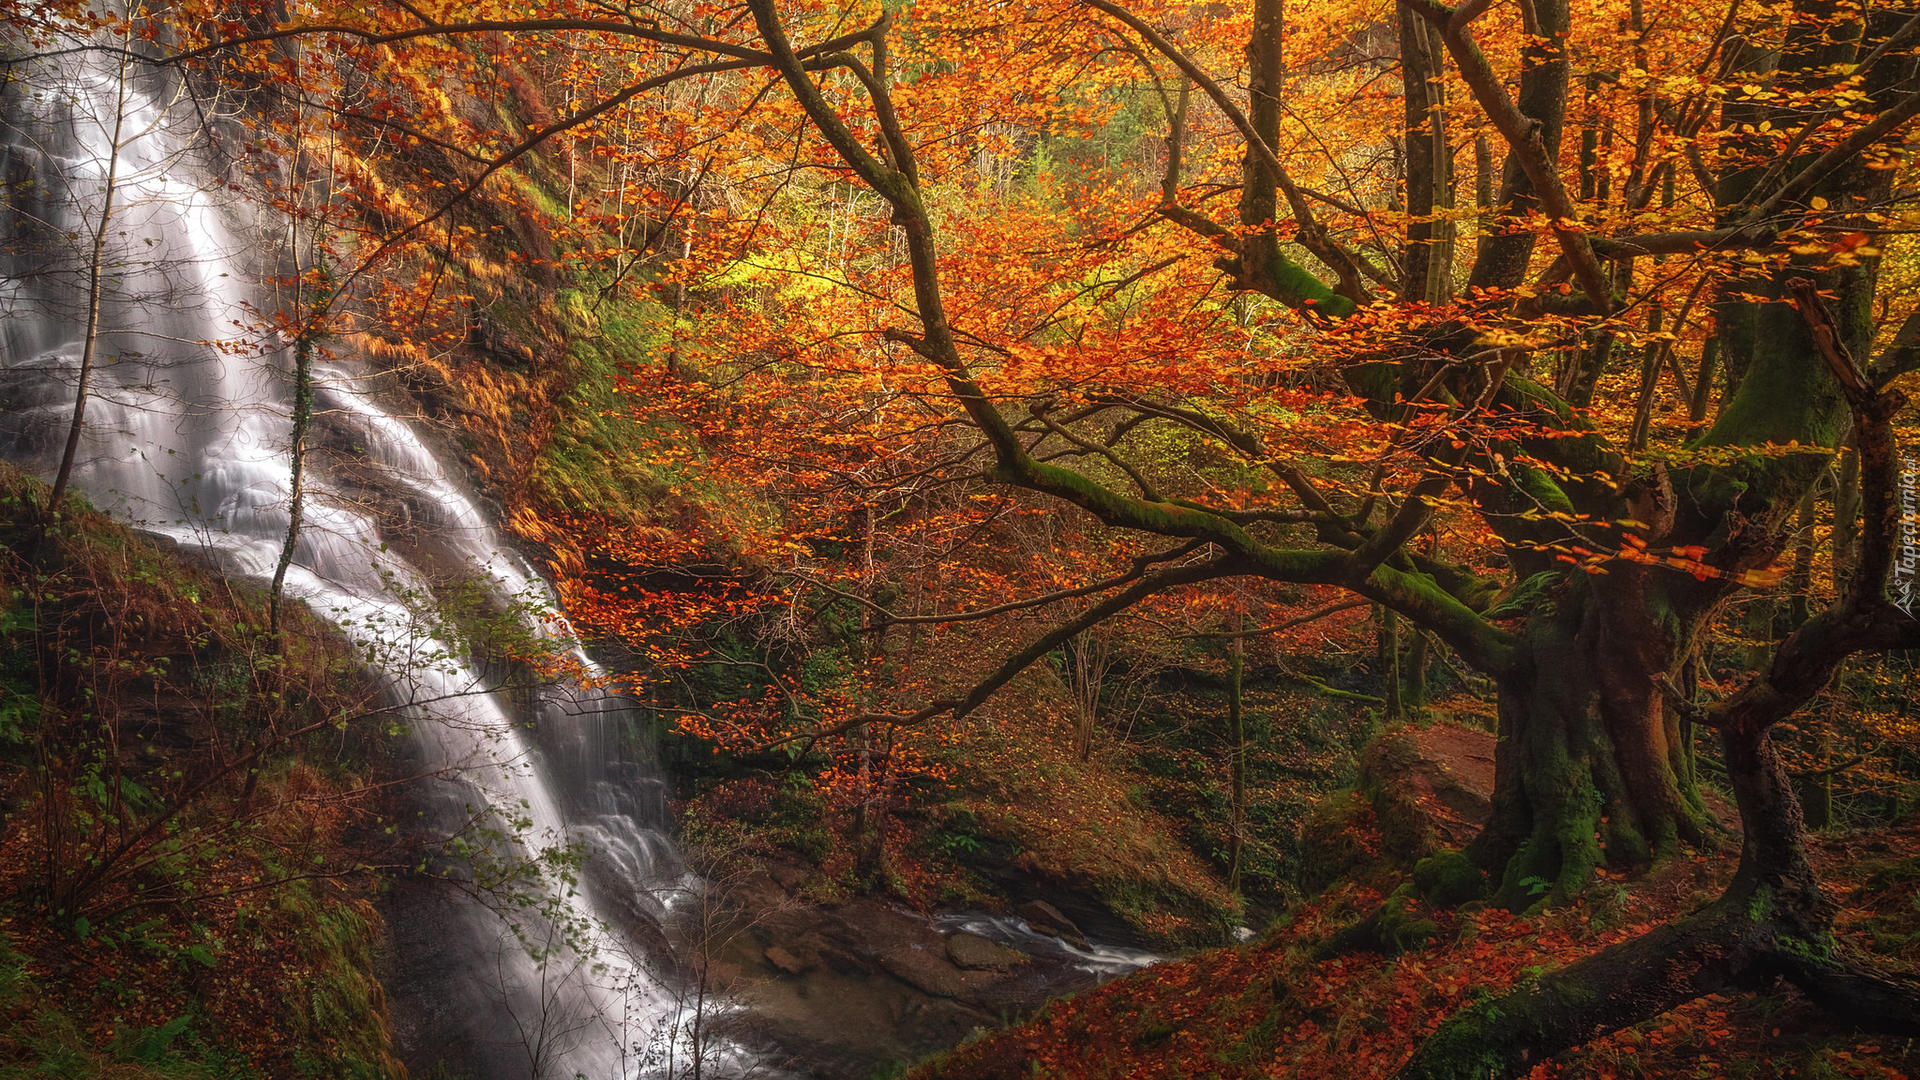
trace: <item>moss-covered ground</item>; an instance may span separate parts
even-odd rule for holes
[[[71,506],[43,537],[35,523],[45,488],[15,470],[0,470],[0,659],[0,1078],[384,1078],[403,1074],[392,1055],[375,947],[381,930],[364,861],[375,858],[368,837],[380,835],[369,778],[386,752],[385,725],[366,716],[373,695],[344,643],[304,614],[293,614],[276,642],[267,637],[264,597],[199,570],[84,507]],[[306,726],[307,737],[276,739]]]

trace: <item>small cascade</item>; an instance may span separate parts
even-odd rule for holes
[[[1101,981],[1129,974],[1165,960],[1165,955],[1146,950],[1090,941],[1084,949],[1067,942],[1055,934],[1048,934],[1035,929],[1021,917],[973,912],[961,912],[936,916],[932,923],[944,932],[962,932],[974,934],[1031,955],[1060,957],[1076,969]]]
[[[493,1051],[495,1060],[518,1060],[516,1075],[607,1079],[680,1074],[688,1051],[677,1043],[684,1019],[659,927],[674,899],[697,887],[666,838],[663,783],[652,763],[623,750],[634,716],[625,700],[590,687],[602,673],[571,641],[550,589],[501,537],[412,426],[381,405],[369,375],[345,363],[315,371],[316,423],[301,533],[285,588],[348,635],[414,717],[421,759],[441,777],[431,797],[448,829],[474,817],[518,825],[504,855],[564,865],[563,852],[585,853],[577,884],[556,870],[543,871],[531,903],[501,912],[465,910],[439,921],[470,937],[426,946],[457,958],[441,1037],[516,1043]],[[196,147],[203,129],[169,77],[123,65],[111,51],[69,48],[11,63],[0,96],[0,179],[7,193],[0,264],[0,454],[50,475],[65,439],[84,336],[90,239],[106,220],[96,368],[73,485],[99,508],[204,554],[234,576],[271,579],[289,521],[290,356],[283,340],[259,329],[252,284],[278,268],[251,263],[233,211]],[[520,620],[526,637],[570,652],[587,679],[514,695],[501,689],[450,634],[441,600],[452,587]],[[115,208],[104,211],[110,167]]]

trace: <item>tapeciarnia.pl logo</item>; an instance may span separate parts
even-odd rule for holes
[[[1897,553],[1892,574],[1894,604],[1910,617],[1914,615],[1916,578],[1920,576],[1920,459],[1906,458],[1902,463],[1899,481],[1900,524]]]

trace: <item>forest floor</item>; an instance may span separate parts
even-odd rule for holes
[[[1529,977],[1639,934],[1717,897],[1734,867],[1732,844],[1675,859],[1642,876],[1604,875],[1572,906],[1528,916],[1476,905],[1409,913],[1433,922],[1432,940],[1394,956],[1358,951],[1321,960],[1323,942],[1374,909],[1406,872],[1394,819],[1416,807],[1445,842],[1471,830],[1474,814],[1461,803],[1491,788],[1492,735],[1443,723],[1405,732],[1421,753],[1398,759],[1396,778],[1365,796],[1333,797],[1343,845],[1359,853],[1324,890],[1293,907],[1258,940],[1164,963],[1074,998],[1057,1001],[1023,1023],[989,1034],[914,1070],[915,1080],[981,1080],[1004,1077],[1387,1077],[1447,1015]],[[1920,1075],[1920,1045],[1864,1036],[1841,1027],[1790,988],[1708,997],[1536,1067],[1533,1078],[1729,1078],[1899,1078]],[[1893,828],[1817,834],[1812,847],[1829,889],[1845,910],[1838,928],[1844,945],[1912,967],[1920,951],[1920,817]],[[1368,768],[1382,767],[1377,743]]]

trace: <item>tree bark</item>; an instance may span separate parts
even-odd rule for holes
[[[1706,843],[1710,818],[1693,783],[1681,726],[1658,691],[1662,682],[1679,676],[1688,632],[1671,617],[1671,605],[1638,568],[1622,568],[1606,578],[1574,581],[1565,600],[1529,622],[1515,669],[1499,681],[1499,737],[1492,821],[1470,848],[1470,856],[1493,876],[1496,902],[1515,909],[1565,901],[1587,884],[1596,868],[1636,866],[1677,851],[1680,843]]]
[[[1832,934],[1834,905],[1824,894],[1807,854],[1802,809],[1769,730],[1806,704],[1854,652],[1911,646],[1914,622],[1885,600],[1899,516],[1893,504],[1898,455],[1891,420],[1907,401],[1899,392],[1873,388],[1852,358],[1847,288],[1836,289],[1843,305],[1839,321],[1825,310],[1817,284],[1801,277],[1780,283],[1802,319],[1801,334],[1769,333],[1748,374],[1753,383],[1781,379],[1782,349],[1795,346],[1824,360],[1832,392],[1843,396],[1857,438],[1863,518],[1860,567],[1841,600],[1790,632],[1753,680],[1712,708],[1678,704],[1720,731],[1725,765],[1743,825],[1740,867],[1722,898],[1691,916],[1592,956],[1448,1019],[1398,1074],[1401,1080],[1475,1080],[1521,1076],[1540,1060],[1710,992],[1786,978],[1844,1021],[1867,1030],[1909,1036],[1920,1030],[1920,979],[1875,970],[1842,954]],[[1618,736],[1629,716],[1610,695],[1630,687],[1600,668],[1596,677],[1546,670],[1539,659],[1627,656],[1643,677],[1660,669],[1647,662],[1688,636],[1661,637],[1645,624],[1637,641],[1593,633],[1614,626],[1631,629],[1633,612],[1686,609],[1651,590],[1590,585],[1584,605],[1575,595],[1530,627],[1519,670],[1502,687],[1503,742],[1520,744],[1500,757],[1494,824],[1475,849],[1480,856],[1513,850],[1501,892],[1511,891],[1517,871],[1557,858],[1563,875],[1576,868],[1589,834],[1579,810],[1588,787],[1605,800],[1593,752],[1582,761],[1576,741],[1562,760],[1548,737],[1586,714],[1591,681],[1608,736]],[[1752,558],[1771,560],[1782,548],[1784,525],[1818,472],[1783,465],[1760,487],[1772,489],[1754,503]],[[1527,812],[1553,814],[1555,797],[1574,805],[1559,827],[1522,833],[1513,822]],[[1817,393],[1792,397],[1807,421],[1825,415]],[[1776,401],[1776,414],[1747,416],[1747,423],[1783,423],[1797,411]],[[1630,777],[1633,745],[1614,740],[1612,756]],[[1713,433],[1741,415],[1736,398]]]
[[[1417,716],[1423,713],[1429,701],[1429,688],[1427,672],[1431,657],[1431,638],[1426,632],[1416,628],[1403,665],[1403,689],[1401,695],[1403,708]]]
[[[285,578],[296,554],[303,516],[306,442],[311,420],[313,399],[312,371],[313,333],[310,329],[301,333],[294,345],[295,379],[290,448],[289,522],[269,589],[269,635],[278,646]]]
[[[1530,36],[1524,55],[1516,103],[1521,114],[1535,124],[1548,161],[1556,160],[1563,131],[1571,66],[1564,46],[1571,23],[1567,0],[1538,0],[1522,9],[1534,17],[1525,29]],[[1518,221],[1537,205],[1536,192],[1521,163],[1522,148],[1515,148],[1508,154],[1503,167],[1494,223],[1481,235],[1468,288],[1511,288],[1523,280],[1536,235]]]
[[[1376,653],[1381,672],[1384,719],[1390,723],[1402,719],[1403,715],[1399,622],[1397,614],[1391,609],[1381,606],[1375,611],[1378,627]]]
[[[1740,869],[1724,896],[1695,914],[1605,950],[1453,1016],[1423,1044],[1397,1076],[1399,1080],[1504,1080],[1525,1075],[1538,1063],[1601,1035],[1658,1015],[1698,997],[1728,989],[1759,988],[1783,976],[1831,1012],[1862,1029],[1909,1037],[1920,1032],[1920,979],[1875,970],[1838,952],[1831,931],[1834,907],[1822,892],[1806,853],[1800,809],[1788,774],[1765,731],[1735,726],[1722,737],[1732,787],[1745,825]]]
[[[91,376],[98,348],[103,285],[104,258],[116,204],[123,136],[126,122],[129,70],[132,63],[131,52],[123,52],[118,68],[114,113],[108,145],[108,160],[100,211],[93,227],[87,264],[86,318],[72,414],[61,458],[49,494],[44,516],[49,521],[57,518],[67,493],[82,437]]]
[[[1241,886],[1245,825],[1246,741],[1244,720],[1243,683],[1245,617],[1239,620],[1238,633],[1231,639],[1229,665],[1229,696],[1230,810],[1228,848],[1228,890],[1237,894]]]
[[[1454,224],[1447,215],[1454,203],[1451,153],[1446,132],[1446,105],[1444,83],[1440,81],[1445,54],[1438,29],[1415,12],[1407,0],[1397,5],[1405,120],[1407,215],[1403,294],[1407,300],[1439,304],[1451,298]]]

